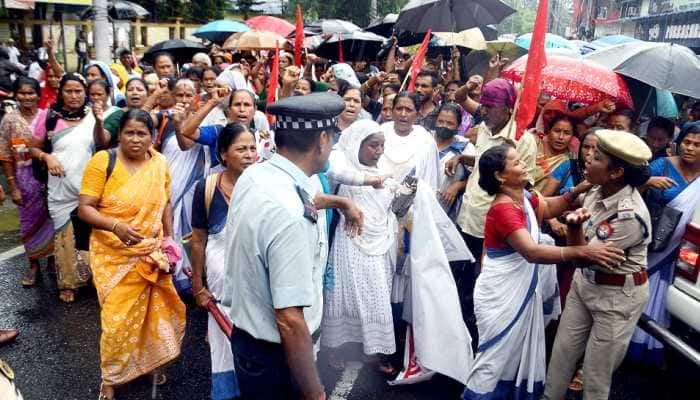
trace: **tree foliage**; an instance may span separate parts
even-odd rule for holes
[[[508,4],[516,10],[516,12],[505,19],[497,25],[497,27],[499,34],[513,33],[517,35],[525,33],[532,32],[536,15],[537,7],[537,1],[533,0],[501,0],[505,3]]]
[[[369,21],[370,0],[291,0],[289,3],[288,11],[292,16],[295,12],[298,3],[304,12],[304,21],[311,21],[319,19],[336,18],[350,21],[362,27],[366,26],[372,21]],[[389,13],[398,13],[401,8],[406,4],[408,0],[377,0],[377,16],[383,16]]]
[[[182,17],[184,22],[193,23],[205,23],[209,21],[224,18],[225,11],[229,6],[229,0],[192,0],[188,1],[180,0],[132,0],[147,9],[151,13],[148,19],[152,21],[163,20],[174,18]]]

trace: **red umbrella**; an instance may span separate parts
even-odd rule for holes
[[[562,56],[547,56],[547,64],[542,72],[541,90],[557,98],[577,102],[592,104],[605,99],[612,99],[620,106],[633,109],[634,105],[628,88],[622,76],[610,69],[585,59],[579,59]],[[517,59],[502,72],[503,76],[514,81],[521,81],[527,64],[527,54]]]
[[[261,15],[250,18],[244,22],[252,28],[257,30],[274,32],[284,37],[286,37],[295,30],[295,26],[289,22],[283,19],[271,16]]]

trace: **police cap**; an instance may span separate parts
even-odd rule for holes
[[[595,132],[599,140],[598,144],[598,148],[602,151],[626,162],[633,166],[640,166],[644,165],[651,159],[652,155],[651,151],[644,141],[636,135],[628,132],[603,129]]]
[[[335,118],[345,109],[345,104],[341,97],[336,94],[328,92],[322,93],[312,93],[307,95],[287,97],[280,100],[268,106],[266,110],[268,113],[277,116],[276,129],[302,131],[316,131],[330,128],[335,126]]]

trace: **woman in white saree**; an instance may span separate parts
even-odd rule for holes
[[[573,204],[576,197],[591,186],[585,182],[560,197],[544,198],[538,194],[525,192],[529,173],[512,146],[505,144],[487,150],[481,157],[479,163],[480,176],[479,185],[490,194],[497,195],[488,213],[484,229],[485,247],[481,273],[477,280],[474,292],[474,305],[479,337],[479,344],[475,361],[469,375],[462,399],[475,399],[538,398],[544,389],[545,369],[545,351],[544,332],[546,323],[545,304],[557,277],[553,263],[577,259],[587,260],[600,265],[612,266],[624,260],[623,252],[608,245],[559,247],[547,243],[554,243],[539,231],[539,222],[543,218],[551,218],[561,214]],[[584,215],[587,211],[580,209],[575,212]],[[559,305],[558,299],[551,304]]]
[[[57,285],[60,292],[59,298],[68,304],[74,301],[75,291],[86,284],[90,277],[88,254],[90,228],[77,217],[78,199],[84,170],[95,149],[93,131],[96,120],[91,110],[86,104],[87,98],[85,78],[77,74],[70,73],[63,76],[60,85],[57,103],[49,110],[44,128],[38,127],[35,135],[39,141],[38,148],[32,150],[32,157],[45,163],[48,170],[48,209],[54,224],[55,234],[54,238],[57,269]]]
[[[365,355],[392,354],[396,351],[390,298],[392,277],[394,268],[396,218],[390,209],[393,193],[387,188],[376,189],[370,186],[357,186],[341,185],[336,194],[351,199],[364,214],[364,226],[361,235],[351,237],[344,229],[344,216],[340,221],[336,230],[330,258],[335,280],[325,296],[324,309],[322,344],[332,348],[337,348],[346,343],[362,343]],[[345,174],[352,173],[357,175],[374,176],[381,175],[377,163],[384,150],[384,136],[379,125],[370,120],[359,120],[344,130],[336,149],[331,158],[334,168],[343,168]],[[384,362],[380,369],[388,373],[394,372],[389,364]]]
[[[218,138],[218,156],[225,170],[211,175],[199,181],[196,187],[192,207],[193,216],[192,221],[193,232],[192,237],[193,292],[198,305],[204,308],[217,295],[222,295],[224,276],[224,262],[226,226],[226,219],[231,195],[238,179],[245,169],[255,163],[257,157],[255,137],[241,123],[231,123],[224,128]],[[235,374],[232,354],[229,339],[217,324],[213,316],[209,315],[208,328],[207,332],[212,362],[212,376],[211,399],[216,400],[227,400],[240,396]],[[226,309],[223,314],[229,314]]]

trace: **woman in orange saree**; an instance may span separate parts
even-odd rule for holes
[[[171,249],[172,213],[169,197],[170,176],[166,159],[151,147],[152,119],[143,111],[134,108],[123,116],[120,125],[119,147],[110,154],[106,151],[98,152],[89,162],[84,173],[80,199],[80,217],[93,227],[90,245],[91,266],[101,308],[101,322],[102,334],[100,343],[102,382],[99,400],[114,399],[114,387],[153,371],[179,356],[185,327],[185,307],[177,295],[169,270],[172,259],[165,254]]]

